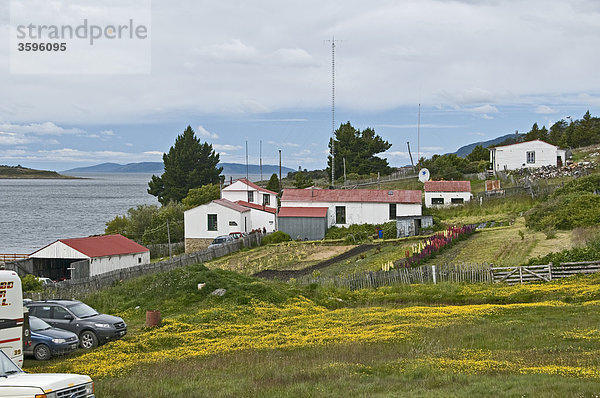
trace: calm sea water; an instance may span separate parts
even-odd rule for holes
[[[148,183],[152,174],[91,174],[87,173],[79,175],[86,179],[72,180],[30,179],[0,179],[0,253],[11,253],[28,254],[58,239],[80,237],[104,233],[105,224],[116,216],[125,214],[129,208],[144,204],[159,204],[155,197],[147,193]],[[250,180],[259,180],[260,176],[250,175]],[[233,180],[243,176],[232,176]]]
[[[143,204],[158,204],[156,198],[147,193],[147,183],[152,176],[148,174],[85,174],[86,179],[72,180],[30,179],[0,179],[0,253],[30,253],[60,238],[81,237],[103,233],[106,222],[118,215],[125,214],[128,208]]]

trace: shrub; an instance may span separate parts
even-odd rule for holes
[[[367,240],[377,235],[377,230],[379,229],[383,230],[383,239],[391,239],[396,238],[397,233],[396,230],[396,222],[392,221],[384,224],[355,224],[348,227],[338,227],[334,226],[329,229],[325,235],[325,239],[328,240],[344,239],[346,243],[351,244]]]
[[[569,230],[578,227],[582,227],[596,225],[600,222],[600,196],[591,193],[583,192],[571,192],[552,198],[545,202],[541,203],[526,213],[525,217],[527,226],[532,229],[541,231],[553,229]]]
[[[551,253],[545,256],[531,259],[525,265],[547,264],[551,262],[556,265],[562,262],[594,261],[600,259],[600,237],[595,237],[594,239],[588,242],[586,246],[567,249],[559,252]]]
[[[23,291],[38,291],[42,290],[42,282],[35,277],[34,275],[30,274],[29,274],[22,278],[21,277]]]
[[[263,245],[280,243],[283,242],[290,241],[291,239],[290,235],[284,232],[280,231],[276,231],[266,236],[262,239],[262,243]]]

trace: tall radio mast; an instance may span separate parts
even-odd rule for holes
[[[332,69],[332,97],[331,101],[332,121],[332,127],[331,150],[331,155],[332,159],[331,166],[331,185],[334,186],[335,180],[335,150],[334,146],[335,138],[335,52],[336,42],[339,42],[339,40],[335,40],[335,36],[331,38],[333,39],[325,41],[331,43]]]

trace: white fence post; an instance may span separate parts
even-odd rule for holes
[[[437,284],[436,273],[436,266],[434,265],[432,265],[432,269],[433,283],[436,284]]]

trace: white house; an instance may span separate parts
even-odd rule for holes
[[[264,205],[273,208],[277,208],[276,193],[261,187],[246,179],[247,178],[242,178],[235,181],[228,186],[222,189],[221,198],[226,199],[232,202],[243,201],[251,204]]]
[[[277,221],[276,217],[277,211],[276,207],[271,207],[264,205],[260,205],[239,200],[235,202],[235,203],[247,208],[250,210],[252,225],[253,229],[267,230],[265,232],[274,232],[277,228]]]
[[[424,185],[425,197],[425,207],[432,207],[463,204],[470,201],[472,196],[471,191],[471,186],[470,181],[426,181]]]
[[[411,190],[368,190],[318,189],[310,188],[308,189],[285,189],[282,196],[280,213],[284,208],[293,207],[302,207],[306,208],[313,207],[327,208],[327,228],[333,226],[346,227],[353,224],[379,224],[394,220],[399,216],[416,216],[421,215],[421,206],[422,196],[421,191]]]
[[[490,160],[494,173],[501,171],[514,170],[524,168],[538,168],[544,166],[556,166],[560,167],[565,164],[566,151],[558,148],[558,147],[540,140],[533,140],[514,144],[489,148],[490,154]]]
[[[69,239],[60,239],[28,256],[31,261],[32,273],[54,279],[66,278],[70,277],[70,271],[79,278],[97,275],[112,271],[150,263],[150,253],[149,249],[119,234],[113,235],[97,236]]]
[[[184,211],[185,245],[186,252],[192,252],[201,250],[209,246],[214,238],[221,235],[227,235],[232,232],[250,232],[252,229],[252,222],[250,209],[226,199],[217,199],[209,203]]]

